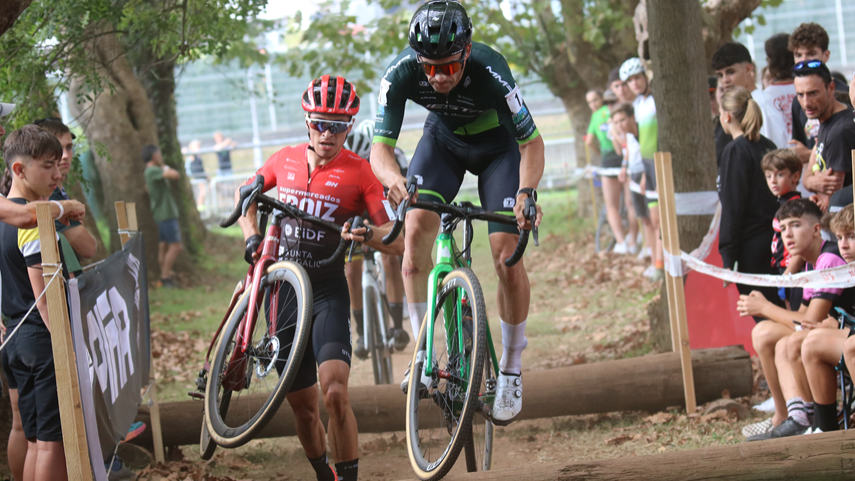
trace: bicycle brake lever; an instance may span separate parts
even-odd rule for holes
[[[351,224],[351,231],[357,228],[364,227],[363,220],[361,216],[356,216]],[[356,241],[352,239],[349,249],[347,257],[346,262],[350,263],[352,260],[353,251],[355,247]]]
[[[532,227],[532,235],[535,246],[539,246],[538,228],[535,224],[537,217],[537,211],[535,202],[531,198],[527,198],[525,202],[525,209],[527,213],[527,217]]]

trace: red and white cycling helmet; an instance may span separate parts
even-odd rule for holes
[[[359,112],[360,100],[355,87],[343,77],[325,75],[310,82],[309,86],[302,96],[302,107],[306,112],[313,113],[341,114],[353,116]]]

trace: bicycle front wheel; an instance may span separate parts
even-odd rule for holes
[[[384,307],[385,301],[376,288],[365,286],[366,292],[364,306],[364,316],[367,336],[374,375],[375,385],[392,383],[392,371],[391,348],[388,339],[388,311]]]
[[[216,443],[227,448],[239,447],[249,442],[257,431],[264,427],[278,409],[290,389],[302,360],[311,331],[312,295],[311,285],[305,270],[294,262],[280,262],[270,266],[258,288],[258,312],[266,311],[266,319],[248,319],[250,287],[240,299],[217,344],[206,389],[205,404],[205,418],[209,434]],[[245,350],[240,348],[245,338],[246,326],[250,326]]]
[[[494,427],[492,421],[485,416],[482,411],[476,411],[464,449],[467,472],[490,471],[492,466]],[[485,356],[485,367],[478,383],[479,387],[479,399],[482,404],[494,405],[496,380],[491,358],[488,352]]]
[[[467,268],[458,268],[448,274],[441,283],[434,306],[433,341],[433,367],[428,389],[418,389],[425,368],[428,325],[426,316],[418,335],[411,370],[407,399],[407,417],[406,421],[408,454],[415,474],[422,480],[434,480],[442,478],[452,467],[464,446],[471,438],[471,428],[475,412],[483,410],[483,404],[479,399],[486,349],[486,307],[481,287],[473,272]],[[466,317],[471,312],[471,320]]]

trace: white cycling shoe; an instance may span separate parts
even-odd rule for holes
[[[412,362],[410,362],[405,372],[405,376],[400,386],[404,394],[407,394],[408,392]],[[428,385],[431,384],[431,378],[425,375],[423,369],[421,372],[421,377],[419,386],[419,390],[426,390]],[[420,351],[417,355],[418,360],[423,360],[425,356],[425,351]]]
[[[507,374],[500,372],[497,381],[497,387],[492,416],[493,422],[499,425],[506,425],[512,422],[520,412],[522,407],[522,390],[523,386],[522,382],[521,375]]]

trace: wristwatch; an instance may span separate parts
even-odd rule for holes
[[[536,189],[532,188],[520,188],[516,194],[517,198],[520,194],[525,194],[529,196],[534,202],[537,202],[537,193]]]

